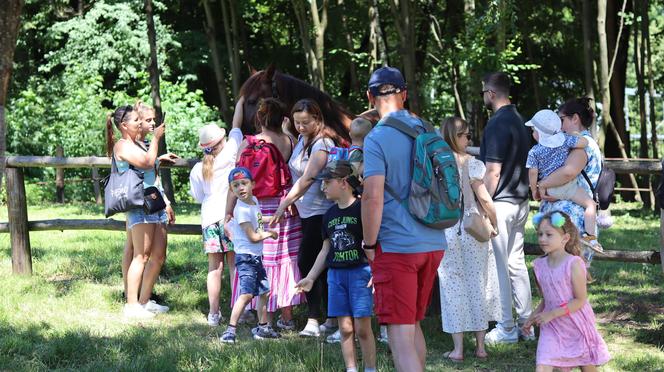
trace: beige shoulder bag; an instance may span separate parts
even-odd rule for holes
[[[473,191],[470,184],[468,164],[470,160],[470,158],[463,163],[462,172],[463,201],[464,209],[462,217],[462,222],[464,230],[475,239],[479,242],[486,242],[490,240],[493,229],[489,219],[484,211],[479,208]]]

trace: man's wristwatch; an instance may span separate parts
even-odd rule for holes
[[[378,244],[378,242],[375,243],[370,245],[366,244],[364,244],[363,249],[368,250],[375,250]]]

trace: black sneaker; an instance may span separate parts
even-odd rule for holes
[[[236,334],[229,331],[225,331],[220,338],[220,341],[223,343],[229,343],[233,344],[236,343]]]
[[[274,330],[271,326],[267,326],[269,327],[256,327],[258,328],[254,333],[252,328],[253,338],[257,340],[268,339],[277,339],[281,337],[281,335],[275,331]]]

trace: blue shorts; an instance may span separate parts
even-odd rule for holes
[[[130,209],[126,214],[127,225],[130,230],[135,224],[159,224],[157,223],[165,224],[168,222],[167,217],[165,210],[162,210],[153,214],[146,214],[143,208],[138,208],[134,209]]]
[[[235,260],[236,270],[238,274],[239,282],[239,294],[251,294],[252,296],[256,296],[264,294],[270,291],[266,273],[260,256],[256,256],[248,254],[235,254]]]
[[[327,273],[328,289],[328,317],[351,316],[355,318],[372,317],[373,301],[372,287],[367,287],[372,274],[369,265],[362,265],[362,266],[347,268],[329,268]]]

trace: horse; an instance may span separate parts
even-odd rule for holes
[[[348,134],[351,122],[356,116],[345,107],[334,100],[328,94],[305,82],[292,76],[278,71],[273,64],[260,71],[250,68],[251,74],[240,89],[239,95],[244,96],[242,132],[252,134],[256,133],[255,116],[261,98],[275,98],[280,100],[286,107],[288,114],[297,101],[304,98],[312,99],[320,106],[325,124],[334,130],[350,143],[350,139]],[[369,110],[358,115],[368,119],[375,125],[378,120],[378,116],[376,110]],[[288,130],[292,133],[297,133],[291,120]]]

